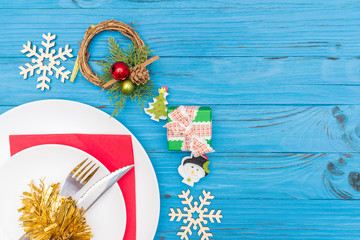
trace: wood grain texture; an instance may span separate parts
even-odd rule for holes
[[[210,224],[216,239],[357,239],[359,232],[356,224],[359,212],[357,205],[359,200],[337,200],[344,199],[342,193],[354,194],[355,199],[359,198],[359,192],[353,189],[347,182],[348,170],[359,170],[358,160],[359,154],[353,157],[334,154],[323,154],[319,155],[309,154],[239,154],[230,155],[215,153],[212,157],[210,171],[212,176],[200,182],[192,191],[196,199],[203,188],[210,189],[215,196],[211,208],[223,210],[223,224]],[[161,205],[162,203],[161,219],[168,219],[169,208],[173,206],[180,206],[180,201],[177,197],[179,187],[185,189],[180,182],[180,177],[176,176],[177,159],[184,154],[174,154],[170,159],[168,154],[150,153],[162,190]],[[157,240],[166,235],[166,239],[177,239],[175,233],[180,223],[173,222],[159,227]],[[331,169],[329,162],[337,165],[341,157],[345,159],[347,167],[335,167],[344,173],[343,177],[330,173]],[[323,180],[324,174],[334,187],[330,188]],[[173,184],[176,180],[179,184]]]
[[[195,58],[163,57],[151,65],[151,77],[155,80],[157,87],[168,86],[171,100],[170,104],[176,105],[183,104],[214,105],[223,104],[270,105],[268,104],[297,105],[360,104],[360,59],[354,58],[348,58],[335,61],[324,58],[313,58],[307,59],[297,58],[277,59],[255,58]],[[68,81],[64,84],[53,78],[51,91],[40,93],[36,88],[37,74],[25,80],[19,75],[20,71],[18,67],[30,61],[20,52],[21,46],[20,44],[16,52],[17,58],[0,58],[0,63],[3,68],[2,78],[9,79],[15,84],[17,88],[7,88],[8,81],[0,81],[0,99],[3,104],[11,104],[15,105],[30,101],[46,98],[67,98],[93,105],[104,105],[109,106],[107,92],[99,92],[99,88],[90,84],[79,74],[74,84]],[[67,68],[72,70],[75,58],[62,64]],[[100,68],[92,61],[92,66],[96,72],[101,73]],[[37,43],[41,41],[40,34],[37,38]],[[70,46],[75,48],[76,44]],[[104,59],[104,57],[93,61]],[[60,46],[66,45],[57,43]]]
[[[151,66],[151,76],[159,87],[164,85],[170,88],[169,105],[208,105],[213,109],[213,145],[216,152],[210,155],[210,174],[190,190],[196,199],[203,189],[210,190],[215,196],[211,208],[223,210],[222,224],[209,224],[216,239],[360,239],[359,201],[360,197],[360,36],[359,19],[360,2],[352,0],[322,1],[318,0],[270,1],[264,0],[242,1],[232,0],[166,1],[150,0],[129,1],[111,0],[20,0],[0,2],[0,107],[0,114],[25,102],[44,99],[66,99],[87,103],[110,114],[114,110],[106,94],[79,75],[74,84],[53,79],[50,91],[42,92],[35,89],[37,75],[24,81],[20,75],[18,67],[29,61],[20,51],[23,44],[29,40],[40,46],[41,34],[49,32],[57,34],[57,47],[69,43],[76,53],[86,28],[101,21],[113,18],[128,23],[133,22],[141,36],[161,58]],[[176,240],[180,222],[169,222],[168,214],[170,207],[182,207],[177,195],[188,188],[181,181],[177,168],[181,160],[188,153],[168,151],[163,123],[154,122],[133,103],[129,103],[117,118],[134,133],[149,154],[158,178],[161,197],[161,214],[156,240]],[[95,38],[90,47],[92,67],[99,72],[96,62],[105,58],[108,36],[115,36],[124,47],[129,42],[118,33],[105,32]],[[65,62],[64,66],[71,70],[75,59]],[[201,239],[194,233],[191,239]]]
[[[228,153],[226,154],[245,152],[262,153],[266,152],[277,153],[313,153],[317,154],[328,153],[358,153],[360,148],[359,118],[360,110],[360,105],[316,106],[283,106],[269,105],[265,106],[251,105],[247,106],[237,105],[212,105],[213,125],[213,137],[212,144],[217,153]],[[136,106],[128,107],[116,118],[131,130],[139,139],[145,148],[151,152],[167,152],[166,130],[163,126],[165,122],[148,121],[147,115]],[[101,105],[95,105],[110,115],[115,108]]]
[[[357,208],[358,201],[342,201],[320,200],[309,201],[303,200],[257,200],[249,199],[245,200],[224,198],[217,201],[221,203],[223,214],[228,214],[229,218],[224,218],[223,223],[219,224],[212,224],[213,239],[358,239],[359,233],[356,224],[359,211]],[[171,223],[164,226],[159,226],[156,239],[168,239],[175,240],[180,238],[176,234],[179,223]],[[180,204],[179,200],[175,198],[171,198],[164,200],[168,205],[172,206]],[[161,216],[167,217],[168,209],[162,208]],[[213,208],[219,207],[215,198]],[[196,235],[191,239],[200,239]],[[213,193],[219,195],[215,190]]]
[[[44,32],[51,31],[62,34],[59,43],[64,42],[76,43],[82,39],[84,31],[91,25],[112,18],[127,22],[142,23],[136,28],[147,44],[151,44],[152,48],[161,56],[243,56],[278,57],[300,57],[319,56],[335,58],[358,56],[360,35],[359,24],[357,5],[348,4],[320,8],[316,5],[289,5],[280,4],[279,5],[260,7],[256,4],[231,8],[226,6],[217,7],[195,8],[161,8],[149,10],[145,8],[128,8],[120,13],[118,8],[112,8],[102,11],[95,9],[33,9],[23,8],[12,11],[5,9],[0,10],[3,26],[0,30],[0,55],[13,57],[19,46],[25,41],[35,39]],[[99,42],[95,55],[102,56],[107,46],[106,42]]]

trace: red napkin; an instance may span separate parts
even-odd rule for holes
[[[11,156],[29,147],[46,144],[59,144],[74,147],[88,153],[97,159],[111,172],[117,169],[134,163],[134,159],[131,136],[129,135],[76,134],[50,134],[48,135],[13,135],[9,136],[10,140],[10,150]],[[136,206],[135,183],[135,171],[134,168],[119,180],[119,185],[122,191],[126,205],[127,217],[127,223],[124,238],[124,240],[132,240],[136,239]]]

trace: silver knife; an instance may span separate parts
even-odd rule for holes
[[[97,182],[93,185],[79,198],[77,206],[78,205],[81,209],[81,207],[85,209],[85,211],[86,211],[91,208],[98,199],[108,190],[121,178],[130,170],[134,167],[134,165],[130,165],[125,167],[124,167],[117,170],[109,174]],[[31,240],[29,239],[31,238],[23,236],[23,237],[18,240]]]
[[[81,209],[81,207],[85,209],[85,211],[86,211],[91,208],[96,201],[108,190],[122,177],[130,170],[134,167],[134,165],[130,165],[125,167],[124,167],[117,170],[111,173],[97,182],[92,186],[79,198],[77,206],[78,205]]]

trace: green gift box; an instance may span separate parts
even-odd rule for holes
[[[197,136],[201,138],[201,139],[205,139],[207,143],[211,146],[212,119],[211,118],[211,107],[202,107],[196,108],[198,107],[188,106],[190,107],[185,106],[187,112],[190,111],[189,118],[192,119],[194,115],[194,118],[191,125],[194,127]],[[174,136],[168,128],[167,132],[168,144],[168,149],[178,151],[191,151],[183,147],[184,140],[180,140],[179,138],[183,138],[178,135]],[[169,114],[179,107],[174,106],[170,106],[167,111],[167,122],[169,123],[174,122],[170,119]]]

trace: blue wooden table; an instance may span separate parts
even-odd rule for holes
[[[40,44],[42,34],[50,32],[57,35],[57,47],[69,43],[76,54],[85,30],[91,25],[109,19],[114,19],[134,24],[141,37],[161,58],[151,66],[152,76],[158,87],[169,86],[169,105],[193,105],[210,106],[213,110],[213,143],[216,153],[210,154],[210,174],[190,190],[196,198],[204,188],[216,195],[209,208],[223,209],[222,223],[208,223],[216,239],[360,239],[360,153],[360,2],[353,0],[322,1],[318,0],[244,0],[164,1],[138,0],[18,0],[0,2],[0,111],[3,112],[26,102],[43,99],[69,99],[95,106],[110,114],[115,109],[108,101],[108,95],[79,75],[73,84],[68,81],[64,84],[53,78],[50,91],[36,90],[36,75],[24,81],[17,68],[29,61],[20,51],[28,40]],[[182,223],[169,221],[169,207],[182,207],[178,194],[187,189],[177,172],[178,165],[186,153],[168,151],[164,123],[155,123],[135,104],[129,103],[117,118],[136,135],[150,156],[158,178],[161,197],[161,213],[156,239],[180,239],[176,234]],[[90,49],[92,63],[106,58],[108,36],[114,36],[124,47],[129,41],[119,34],[106,32],[98,36],[92,41]],[[75,58],[65,62],[64,66],[71,70],[74,64]],[[195,231],[190,239],[199,239]]]

